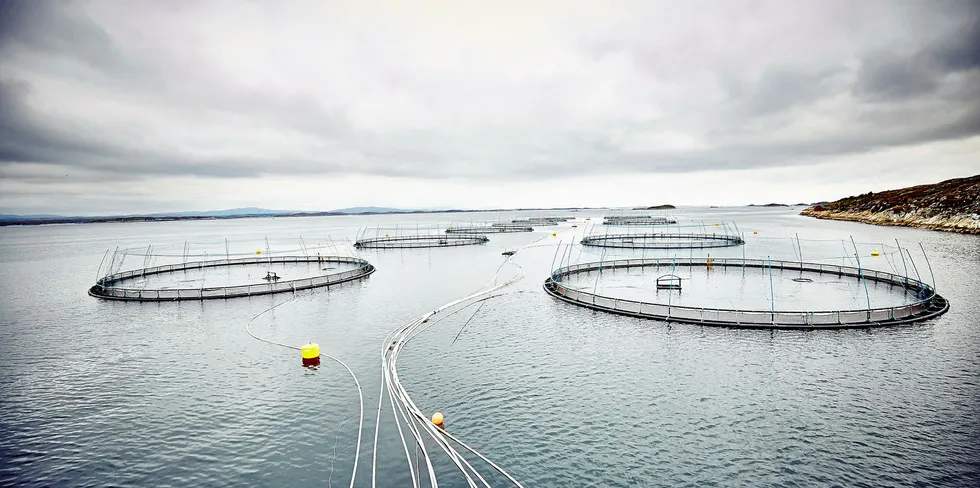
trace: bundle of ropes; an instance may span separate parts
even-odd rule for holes
[[[400,380],[397,370],[397,360],[405,345],[414,337],[443,318],[494,297],[495,293],[521,280],[524,276],[524,271],[509,255],[491,282],[480,290],[416,317],[387,336],[382,351],[382,388],[379,396],[374,445],[374,460],[372,466],[372,486],[375,486],[377,451],[377,440],[384,398],[386,392],[412,477],[413,488],[418,488],[423,462],[430,486],[437,487],[438,483],[432,460],[433,453],[426,446],[425,437],[432,439],[441,451],[445,453],[464,476],[469,486],[474,488],[481,485],[490,488],[489,484],[477,468],[464,457],[459,448],[477,457],[492,469],[504,476],[515,486],[524,488],[519,482],[498,465],[439,426],[431,422],[411,398]],[[516,268],[517,274],[503,283],[492,285],[506,263]],[[413,461],[405,434],[406,429],[421,451],[422,461]],[[439,320],[431,320],[436,314],[443,314]]]
[[[375,432],[372,471],[372,487],[375,487],[378,438],[384,398],[387,394],[408,466],[413,475],[412,482],[413,488],[419,488],[423,466],[431,487],[438,487],[438,481],[432,461],[432,453],[426,446],[426,438],[432,439],[440,450],[447,455],[464,477],[471,488],[491,486],[475,465],[468,461],[460,449],[476,457],[490,468],[506,478],[514,486],[523,488],[522,484],[501,467],[476,450],[431,421],[409,396],[398,375],[397,360],[406,344],[429,327],[454,314],[473,306],[502,295],[502,290],[520,281],[525,275],[524,269],[514,261],[512,253],[498,268],[493,278],[479,290],[416,317],[390,333],[385,339],[381,353],[382,367],[382,387],[379,396]],[[406,429],[422,454],[421,459],[414,461],[405,434]],[[516,274],[507,280],[497,284],[505,264],[515,268]],[[550,236],[545,236],[518,249],[514,254],[537,244]]]

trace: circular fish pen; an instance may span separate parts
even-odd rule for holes
[[[655,258],[651,259],[630,259],[576,264],[558,268],[543,284],[545,291],[554,297],[571,304],[612,313],[656,320],[714,326],[781,329],[856,328],[906,324],[936,317],[948,311],[949,304],[933,287],[921,281],[892,273],[841,265],[737,258],[721,259],[684,259]],[[729,269],[761,269],[766,275],[771,291],[773,270],[783,270],[818,277],[825,277],[864,285],[864,293],[868,292],[868,286],[883,285],[890,290],[901,291],[906,302],[884,307],[871,308],[869,295],[867,308],[797,310],[761,309],[718,308],[672,304],[672,298],[692,286],[681,282],[674,273],[680,267],[703,268],[704,273],[712,273],[712,268]],[[657,281],[657,286],[667,282],[672,285],[661,293],[667,294],[666,303],[607,296],[596,292],[597,285],[578,288],[569,285],[570,278],[582,274],[654,268],[656,276],[670,278]]]
[[[89,295],[102,299],[137,301],[167,301],[233,298],[296,291],[334,285],[367,277],[375,271],[375,267],[362,258],[338,256],[257,256],[251,257],[217,259],[185,262],[155,266],[109,274],[99,279],[88,291]],[[254,265],[268,267],[274,264],[283,264],[312,263],[321,271],[323,265],[341,265],[347,268],[343,271],[296,279],[284,279],[275,272],[266,270],[264,277],[259,275],[263,283],[238,284],[226,286],[175,287],[167,288],[125,286],[128,282],[173,273]]]
[[[634,234],[612,234],[584,236],[580,243],[585,246],[634,249],[697,249],[727,247],[743,245],[745,241],[738,235],[716,234],[682,233],[673,234],[667,233],[636,233]]]
[[[604,218],[603,225],[627,226],[636,225],[671,225],[679,223],[675,220],[664,217],[645,216],[625,217],[620,217],[610,216]]]
[[[360,249],[401,249],[467,246],[472,245],[481,245],[489,242],[489,238],[484,235],[460,234],[450,234],[446,235],[424,235],[402,236],[385,236],[360,239],[354,243],[354,247]]]
[[[451,226],[446,229],[444,233],[451,234],[463,234],[478,235],[502,233],[510,233],[533,232],[533,227],[521,225],[505,224],[494,224],[487,226]]]
[[[532,217],[525,219],[516,219],[511,221],[512,224],[535,226],[554,226],[572,219],[569,217]]]

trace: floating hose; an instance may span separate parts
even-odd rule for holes
[[[321,353],[320,355],[336,362],[345,368],[350,375],[354,382],[358,392],[359,408],[359,419],[358,432],[355,452],[351,478],[349,487],[353,488],[356,476],[359,457],[364,416],[363,392],[360,384],[356,376],[347,364],[337,358],[330,355]],[[249,335],[259,341],[286,348],[296,350],[301,350],[301,347],[294,346],[264,338],[257,336],[251,331],[250,326],[254,320],[268,312],[280,306],[295,300],[299,295],[292,297],[261,312],[250,319],[247,323],[245,328]]]
[[[487,300],[494,297],[493,293],[520,281],[525,275],[524,269],[513,260],[511,254],[498,268],[492,279],[478,291],[443,305],[432,311],[423,314],[385,336],[382,352],[382,386],[379,396],[373,451],[372,474],[372,487],[376,487],[376,469],[378,434],[380,428],[381,408],[386,390],[412,477],[412,485],[417,488],[418,484],[415,474],[416,466],[413,462],[401,426],[400,416],[421,449],[431,485],[436,488],[438,484],[429,454],[422,439],[421,431],[427,433],[450,458],[466,479],[468,485],[473,488],[477,486],[470,472],[485,486],[490,486],[475,468],[455,450],[449,442],[451,440],[467,451],[478,457],[518,487],[523,488],[522,484],[502,468],[474,449],[430,422],[411,399],[398,377],[396,364],[398,356],[404,344],[435,323],[477,303],[483,304]],[[495,284],[505,264],[510,264],[517,268],[517,275],[500,284]],[[456,307],[460,308],[434,321],[429,320],[432,316]],[[530,247],[551,236],[547,235],[518,249],[514,254]]]

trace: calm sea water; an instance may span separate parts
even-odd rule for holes
[[[806,219],[791,209],[683,209],[674,212],[681,223],[735,221],[747,237],[746,256],[794,260],[802,247],[804,259],[848,264],[841,241],[855,237],[864,266],[893,271],[902,261],[870,258],[870,249],[885,249],[897,239],[912,249],[918,273],[952,303],[949,314],[918,325],[851,331],[764,331],[673,325],[594,312],[556,301],[540,289],[559,248],[586,230],[582,218],[602,212],[580,212],[578,226],[544,227],[532,234],[492,235],[489,245],[446,249],[362,252],[379,270],[367,280],[329,289],[222,301],[139,304],[101,301],[87,296],[106,248],[146,246],[182,251],[183,243],[258,242],[268,236],[280,250],[287,238],[353,240],[360,226],[432,224],[446,215],[307,218],[11,227],[0,231],[0,485],[53,486],[346,486],[350,480],[358,422],[357,392],[344,368],[326,361],[317,372],[301,368],[298,353],[256,341],[245,333],[245,323],[265,309],[286,302],[253,322],[254,332],[292,345],[313,341],[351,366],[365,390],[365,418],[357,486],[369,486],[382,341],[389,332],[414,317],[483,286],[501,264],[503,251],[546,238],[514,256],[528,275],[505,295],[436,323],[406,346],[399,363],[399,375],[421,409],[446,413],[448,429],[504,467],[528,486],[691,486],[714,485],[825,486],[980,486],[980,237]],[[378,449],[378,486],[410,486],[410,475],[389,409],[384,409]],[[572,263],[637,254],[576,248],[568,250]],[[466,486],[445,458],[437,463],[441,486]],[[745,286],[746,300],[765,305],[767,286]],[[841,301],[861,303],[863,289],[839,288]],[[712,250],[712,256],[741,257],[743,248]],[[467,220],[533,215],[466,214]],[[918,241],[926,248],[933,274],[918,251]]]

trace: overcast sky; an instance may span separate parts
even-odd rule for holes
[[[172,1],[0,1],[0,213],[101,214],[215,209],[245,206],[316,211],[364,204],[408,208],[554,206],[614,206],[664,203],[714,205],[823,200],[980,173],[980,1],[570,2]]]

